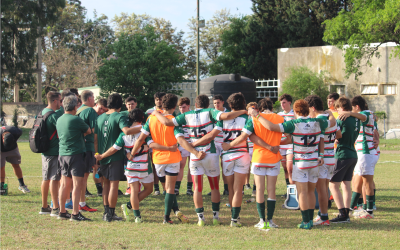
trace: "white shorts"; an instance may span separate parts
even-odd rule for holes
[[[243,153],[241,157],[236,159],[231,159],[233,158],[229,155],[234,155],[238,156],[239,155],[234,153],[232,154],[225,155],[222,157],[223,163],[223,172],[225,176],[230,176],[234,174],[234,172],[242,174],[247,174],[249,173],[250,163],[251,159],[249,153]]]
[[[190,159],[189,167],[190,169],[191,175],[201,175],[205,174],[209,177],[216,177],[220,175],[219,160],[219,155],[217,154],[209,153],[211,154],[206,154],[205,158],[201,160],[198,160],[194,161]]]
[[[255,163],[253,161],[251,168],[251,173],[256,175],[263,176],[278,176],[280,172],[280,161],[276,162],[278,163],[273,164],[269,164]]]
[[[288,154],[293,154],[293,149],[280,149],[280,154],[283,156],[290,155]],[[283,157],[283,161],[286,161],[286,157]]]
[[[163,177],[167,175],[166,172],[175,174],[180,172],[180,162],[176,162],[178,163],[164,164],[153,164],[155,165],[155,169],[158,177]]]
[[[249,154],[252,159],[253,152],[253,148],[249,148]]]
[[[374,175],[374,172],[375,166],[379,158],[378,155],[365,154],[361,153],[357,153],[358,159],[357,163],[354,170],[354,175],[361,175],[359,176],[368,175]]]
[[[151,174],[145,177],[141,178],[137,177],[127,177],[128,184],[129,183],[139,182],[144,183],[153,183],[154,181],[154,176],[155,175]]]
[[[292,180],[296,182],[308,182],[315,183],[318,181],[319,171],[319,167],[310,168],[306,169],[300,169],[296,166],[296,162],[293,167]]]
[[[183,158],[188,157],[190,156],[190,152],[189,152],[185,149],[183,147],[179,146],[178,149],[180,151],[182,159]]]
[[[328,165],[324,164],[321,166],[319,166],[319,171],[318,178],[321,179],[326,179],[330,180],[332,178],[336,163],[335,165]]]
[[[221,156],[222,150],[223,152],[222,145],[219,143],[215,143],[216,153],[217,155]]]

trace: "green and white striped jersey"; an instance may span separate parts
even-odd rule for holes
[[[335,156],[334,144],[336,137],[336,133],[338,129],[336,123],[335,126],[327,128],[324,134],[323,133],[324,143],[324,164],[327,165],[335,165],[335,160],[334,156]],[[316,117],[319,118],[324,119],[328,121],[329,119],[329,115],[327,114],[321,114]]]
[[[296,165],[299,169],[305,169],[314,168],[318,166],[318,147],[321,136],[321,134],[324,134],[325,129],[330,126],[330,122],[325,119],[304,117],[300,117],[297,119],[285,122],[279,125],[282,133],[287,133],[292,134],[293,138],[294,152],[294,161]]]
[[[185,126],[190,138],[190,142],[194,142],[200,139],[204,136],[212,131],[216,122],[220,120],[220,117],[222,113],[221,111],[209,108],[205,109],[197,109],[193,111],[189,111],[179,115],[172,119],[173,123],[177,126]],[[216,153],[215,143],[213,139],[210,143],[196,147],[196,151],[201,151],[209,153]],[[191,154],[190,156],[193,161],[199,160],[195,155]]]
[[[361,124],[359,134],[356,141],[356,147],[357,153],[370,154],[377,154],[376,150],[374,147],[373,142],[374,120],[372,112],[368,110],[365,110],[360,112],[360,114],[364,114],[367,118],[365,122],[361,122]]]
[[[216,136],[214,140],[216,144],[217,144],[221,145],[224,140],[224,133],[222,132]],[[224,107],[224,111],[222,111],[223,113],[230,112],[230,110],[225,108]]]
[[[295,119],[294,116],[294,112],[292,109],[291,111],[287,113],[284,111],[278,113],[278,115],[282,116],[283,117],[285,122],[290,121]],[[293,144],[287,144],[285,145],[280,145],[280,149],[286,150],[291,149],[293,149]],[[286,138],[286,137],[283,133],[282,135],[282,139],[280,140],[285,140]]]
[[[248,119],[248,115],[242,115],[230,120],[218,121],[215,126],[214,129],[222,132],[223,136],[223,142],[229,143],[234,140],[242,134],[242,130],[245,126]],[[248,152],[248,148],[247,141],[245,140],[239,144],[232,148],[227,151],[222,151],[221,156],[229,156],[230,159],[233,160],[241,157],[243,154]]]

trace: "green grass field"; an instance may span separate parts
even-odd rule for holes
[[[179,224],[178,218],[172,217],[176,224],[172,225],[162,225],[162,219],[164,208],[163,196],[150,196],[141,203],[141,213],[145,223],[139,225],[132,222],[119,222],[107,223],[102,220],[103,207],[101,197],[89,198],[87,202],[92,207],[101,210],[95,213],[84,213],[94,221],[79,223],[58,220],[54,217],[38,214],[41,204],[40,186],[41,182],[41,162],[39,154],[34,154],[30,151],[28,143],[19,143],[25,182],[31,190],[31,194],[24,194],[18,190],[18,182],[14,175],[10,164],[6,164],[6,175],[8,176],[9,196],[0,196],[1,220],[1,249],[53,249],[57,248],[92,249],[164,248],[209,249],[220,249],[224,248],[235,249],[258,249],[262,248],[301,249],[312,248],[347,249],[396,249],[400,248],[400,206],[399,195],[400,155],[396,153],[383,153],[376,167],[377,205],[378,209],[373,220],[353,220],[348,224],[340,224],[309,230],[300,230],[295,227],[301,220],[300,211],[291,211],[281,208],[284,200],[279,196],[285,192],[285,184],[283,170],[278,178],[277,192],[278,196],[274,220],[281,228],[267,232],[258,231],[253,227],[259,220],[255,203],[243,203],[241,215],[242,228],[229,228],[230,210],[224,204],[228,202],[227,196],[221,196],[221,216],[223,225],[215,227],[210,225],[212,217],[210,196],[203,195],[207,226],[202,228],[195,224],[197,220],[192,197],[186,195],[186,181],[184,177],[178,199],[181,210],[192,222],[188,225]],[[119,198],[116,211],[118,215],[122,216],[120,205],[127,202],[129,198],[125,196]],[[94,193],[96,189],[90,176],[89,183],[89,190]],[[205,181],[204,195],[210,191],[208,181]],[[246,190],[244,201],[250,198],[251,190]],[[336,210],[335,203],[329,211],[331,217]],[[121,190],[125,190],[126,183],[121,183]]]

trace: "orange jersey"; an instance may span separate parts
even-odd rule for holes
[[[142,133],[145,133],[147,135],[151,135],[152,140],[157,143],[164,146],[172,146],[178,143],[176,138],[180,136],[185,136],[182,130],[180,127],[166,126],[161,123],[155,116],[150,116],[147,120],[146,124],[142,127]],[[179,150],[174,152],[168,151],[164,151],[153,149],[152,155],[154,164],[168,164],[180,162],[182,158]],[[164,116],[169,119],[175,118],[169,114]]]
[[[264,141],[268,144],[272,146],[279,146],[281,141],[282,133],[280,132],[274,132],[266,129],[257,119],[253,118],[248,120],[248,123],[245,128],[251,132],[253,132]],[[280,153],[275,154],[268,150],[255,144],[254,145],[253,154],[252,158],[252,162],[257,163],[269,163],[273,164],[279,162],[282,158]],[[260,115],[271,122],[275,124],[279,124],[284,122],[284,118],[282,116],[275,114],[268,114],[260,113]],[[250,121],[252,121],[253,131],[251,131],[251,126]]]

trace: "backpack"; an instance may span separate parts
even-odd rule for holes
[[[56,112],[52,111],[49,111],[44,115],[42,115],[41,111],[37,116],[37,117],[33,126],[29,133],[29,142],[31,151],[35,153],[42,153],[48,151],[50,147],[50,142],[52,138],[56,135],[57,131],[56,129],[53,134],[49,137],[48,136],[46,122],[47,118],[52,114]]]

